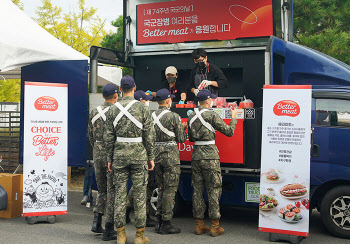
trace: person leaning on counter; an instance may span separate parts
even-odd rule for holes
[[[228,87],[228,82],[226,77],[220,68],[217,66],[208,62],[207,52],[202,48],[197,48],[192,53],[192,57],[194,61],[195,65],[191,72],[191,86],[190,88],[192,93],[196,96],[200,90],[205,88],[209,90],[213,95],[219,96],[219,89],[222,89]]]
[[[186,100],[186,92],[185,88],[177,84],[176,83],[178,77],[178,73],[176,68],[174,66],[170,66],[166,68],[165,72],[166,80],[163,81],[161,87],[158,89],[162,89],[164,88],[169,90],[171,94],[175,96],[175,98],[171,101],[175,102],[179,102],[178,103],[183,105]],[[152,92],[148,90],[145,94],[151,95],[156,98],[156,92]]]

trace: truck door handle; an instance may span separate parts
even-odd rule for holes
[[[314,158],[319,157],[320,153],[320,148],[318,144],[313,144],[312,147],[311,157]]]

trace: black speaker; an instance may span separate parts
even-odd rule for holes
[[[0,211],[5,210],[7,209],[8,197],[6,190],[0,185]]]

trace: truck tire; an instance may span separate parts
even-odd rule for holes
[[[158,194],[159,196],[158,192],[158,188],[155,188],[152,193],[151,199],[150,202],[151,207],[150,210],[150,214],[154,216],[155,216],[157,210],[157,206]]]
[[[322,222],[327,230],[332,234],[338,237],[345,238],[350,238],[350,186],[339,186],[331,190],[326,193],[322,200],[320,209]]]

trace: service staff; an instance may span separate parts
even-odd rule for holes
[[[220,68],[217,66],[208,62],[207,52],[202,48],[198,48],[192,52],[192,56],[195,66],[191,72],[191,91],[196,97],[201,88],[202,89],[207,88],[213,95],[219,96],[219,89],[222,89],[228,87],[228,82],[226,77]]]
[[[159,89],[168,89],[170,92],[174,97],[172,101],[174,102],[178,102],[180,104],[184,104],[186,100],[187,96],[186,95],[186,91],[185,87],[177,83],[178,76],[178,72],[175,66],[170,66],[166,68],[165,73],[166,80],[163,81]],[[156,92],[147,91],[146,94],[154,96],[152,97],[156,97]]]

